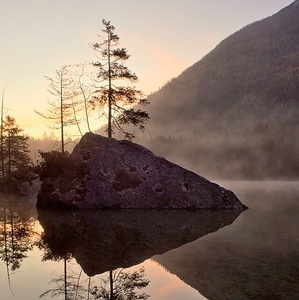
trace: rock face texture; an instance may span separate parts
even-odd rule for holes
[[[19,195],[22,196],[29,196],[36,197],[41,185],[41,181],[38,178],[28,182],[22,182],[18,185],[17,190]]]
[[[225,189],[196,174],[155,155],[147,149],[134,143],[124,140],[120,141],[87,132],[76,146],[72,154],[74,162],[74,169],[71,176],[62,174],[55,178],[46,178],[43,183],[38,198],[37,207],[56,207],[96,209],[108,208],[155,209],[242,209],[246,208],[231,191]]]

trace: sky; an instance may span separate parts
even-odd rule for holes
[[[272,15],[293,2],[293,0],[132,0],[25,0],[0,0],[0,88],[1,94],[5,87],[4,104],[7,113],[15,118],[19,126],[30,136],[41,137],[45,131],[49,134],[52,130],[47,127],[44,120],[34,112],[34,110],[45,111],[51,96],[47,91],[48,83],[44,76],[54,77],[55,71],[64,65],[97,61],[90,44],[101,41],[98,35],[102,32],[102,18],[109,21],[116,27],[115,32],[120,38],[120,47],[126,48],[131,56],[126,65],[139,77],[136,87],[147,95],[157,90],[167,82],[198,61],[215,47],[219,42],[246,25]]]

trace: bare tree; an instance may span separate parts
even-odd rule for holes
[[[88,132],[92,132],[89,119],[91,105],[90,104],[94,91],[91,77],[93,76],[87,73],[86,69],[90,64],[81,63],[81,64],[76,65],[76,71],[74,72],[74,76],[75,86],[74,93],[76,100],[76,108],[77,106],[76,114],[81,113],[81,118],[80,123],[83,120],[86,124]]]
[[[64,152],[65,150],[65,127],[72,125],[77,124],[74,115],[74,106],[75,104],[73,98],[73,82],[69,68],[71,67],[66,65],[55,71],[55,78],[46,77],[49,82],[49,93],[55,98],[47,101],[49,107],[45,113],[34,110],[37,114],[50,121],[51,123],[50,127],[54,129],[60,129],[61,143],[61,151]]]

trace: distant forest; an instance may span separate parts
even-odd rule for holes
[[[61,148],[61,142],[60,138],[57,137],[53,131],[49,135],[45,132],[41,138],[29,137],[28,141],[29,147],[29,154],[32,161],[34,165],[36,165],[41,162],[41,157],[39,153],[40,151],[44,151],[44,152],[60,150]],[[79,139],[80,138],[76,139],[67,138],[65,141],[65,150],[71,153],[74,147],[79,140]]]
[[[188,135],[168,136],[144,137],[141,142],[156,154],[165,158],[210,179],[230,179],[234,180],[239,179],[254,180],[269,179],[284,180],[299,179],[299,162],[298,158],[299,148],[299,129],[291,130],[288,128],[280,128],[272,129],[260,123],[254,127],[245,130],[244,134],[240,135],[231,134],[227,131],[210,133],[203,131],[194,131]]]

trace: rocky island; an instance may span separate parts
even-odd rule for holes
[[[164,159],[155,155],[145,147],[126,140],[117,140],[90,133],[86,133],[75,147],[71,155],[72,163],[67,169],[57,176],[44,176],[42,185],[37,198],[37,207],[44,208],[89,209],[233,209],[242,210],[247,209],[232,192],[198,175]]]

